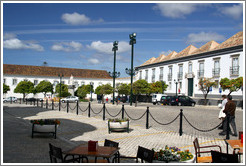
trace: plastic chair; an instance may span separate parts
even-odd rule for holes
[[[217,145],[204,146],[200,146],[197,138],[195,138],[195,140],[193,142],[195,150],[196,160],[197,163],[211,163],[212,161],[212,157],[211,155],[209,156],[202,156],[201,158],[201,153],[209,153],[211,154],[211,150],[203,150],[201,149],[210,148],[215,148],[213,147],[219,148],[219,149],[221,153],[221,146]]]
[[[211,150],[213,151],[211,151],[212,157],[212,163],[238,163],[239,161],[238,154],[231,154],[223,153]]]
[[[121,158],[128,159],[135,159],[136,161],[136,163],[138,163],[138,159],[141,159],[142,164],[144,161],[150,163],[154,162],[153,161],[154,153],[154,151],[140,146],[138,146],[137,156],[135,157],[119,156],[118,155],[118,161],[120,161],[119,159],[123,159]],[[115,157],[113,160],[113,162],[115,162],[117,158]]]
[[[53,145],[49,143],[49,147],[50,151],[49,152],[50,158],[50,162],[52,163],[56,163],[60,162],[62,163],[77,162],[79,163],[81,158],[83,162],[83,158],[86,158],[87,162],[89,160],[85,157],[81,157],[79,156],[75,158],[75,156],[73,155],[67,155],[63,156],[62,149],[58,147],[54,146]],[[68,156],[72,156],[72,158],[71,159],[67,159]]]

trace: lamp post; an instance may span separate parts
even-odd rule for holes
[[[65,75],[61,74],[58,74],[58,76],[60,79],[60,87],[59,100],[59,112],[61,108],[61,101],[60,103],[61,97],[61,83],[62,77]]]
[[[90,101],[92,102],[92,86],[95,84],[92,82],[90,82],[90,89],[91,97]]]
[[[174,78],[174,82],[176,85],[176,97],[177,95],[177,88],[178,80],[177,82]]]
[[[130,104],[132,107],[132,101],[133,95],[132,97],[133,93],[132,95],[133,91],[132,93],[133,85],[133,75],[135,75],[135,73],[133,67],[133,56],[134,44],[136,44],[136,33],[133,33],[129,35],[130,40],[129,44],[132,46],[131,51],[131,69],[126,68],[125,70],[127,74],[131,76],[131,83],[130,98]]]
[[[115,70],[116,62],[116,52],[118,49],[118,41],[114,41],[112,51],[114,51],[114,61],[113,72],[111,73],[112,72],[108,72],[109,74],[113,79],[113,103],[114,105],[115,95],[115,78],[119,77],[120,76],[120,72],[116,72]]]

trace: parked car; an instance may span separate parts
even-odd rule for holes
[[[172,96],[162,96],[161,99],[160,103],[164,105],[170,105],[170,100]]]
[[[162,95],[163,96],[168,96],[165,94],[153,94],[152,98],[152,102],[155,106],[155,104],[159,104],[161,100]]]
[[[68,101],[71,102],[78,102],[79,100],[80,99],[76,96],[68,96],[65,98],[61,99],[61,103],[62,102],[64,103]]]
[[[41,102],[42,100],[43,102],[43,99],[35,98],[31,97],[33,98],[26,98],[26,101],[32,102],[36,102],[37,100]]]
[[[12,99],[12,102],[17,102],[17,98],[15,97],[7,97],[9,98],[5,98],[4,97],[3,102],[11,102]]]
[[[181,96],[172,96],[170,100],[170,104],[172,105],[176,105],[180,106],[184,105],[185,106],[195,106],[196,102],[191,98],[187,96],[183,95]]]

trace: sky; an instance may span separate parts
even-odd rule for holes
[[[212,40],[221,43],[243,29],[243,3],[185,3],[170,2],[166,3],[149,3],[145,2],[137,3],[90,3],[40,3],[3,3],[3,38],[1,35],[3,50],[3,64],[12,64],[41,66],[46,61],[50,67],[57,67],[91,69],[113,71],[113,63],[114,53],[112,50],[114,40],[119,42],[118,49],[116,53],[116,71],[121,73],[120,77],[127,77],[125,68],[131,68],[131,45],[129,45],[129,34],[136,33],[136,43],[134,46],[134,59],[133,64],[135,67],[140,65],[152,57],[157,57],[162,54],[167,55],[173,51],[180,52],[191,44],[198,48]]]

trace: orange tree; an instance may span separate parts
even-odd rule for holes
[[[147,94],[149,91],[149,84],[146,80],[142,79],[140,80],[138,80],[133,83],[133,92],[135,96],[136,94],[135,106],[137,106],[138,96],[141,94]]]
[[[200,89],[203,93],[205,101],[204,105],[207,105],[207,96],[210,91],[210,88],[217,85],[215,81],[214,83],[211,79],[212,78],[200,78],[199,81],[199,91]]]
[[[229,96],[232,92],[237,91],[243,86],[243,77],[239,77],[235,79],[222,78],[220,81],[220,85],[223,91],[228,90],[229,90],[229,94],[228,94]]]
[[[163,91],[165,91],[168,85],[167,85],[162,81],[156,81],[158,82],[151,83],[150,86],[150,93],[163,93]]]

